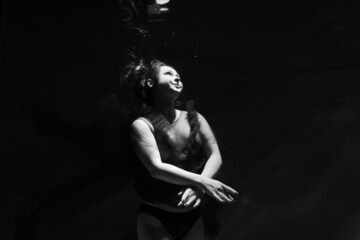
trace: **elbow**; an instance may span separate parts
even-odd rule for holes
[[[149,169],[148,170],[148,171],[151,176],[151,177],[156,178],[158,178],[160,174],[159,172],[161,172],[156,168],[151,168]]]
[[[219,158],[219,167],[221,168],[223,164],[222,158],[220,156]]]
[[[219,167],[220,169],[223,164],[222,158],[220,154],[216,154],[215,158],[216,158],[218,162]]]
[[[161,170],[160,166],[152,166],[152,167],[148,169],[149,173],[150,173],[151,177],[156,178],[161,178],[162,174],[162,170]]]
[[[221,166],[222,168],[223,162],[220,154],[217,154],[215,153],[213,154],[209,157],[208,162],[212,162],[209,164],[215,168],[215,169],[220,170]]]
[[[221,156],[218,161],[219,167],[219,171],[223,165],[223,160],[222,162]]]

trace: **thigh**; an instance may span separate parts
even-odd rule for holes
[[[204,240],[204,226],[202,218],[200,217],[190,229],[187,233],[182,240]]]
[[[147,213],[142,212],[138,214],[137,221],[137,231],[138,239],[141,240],[174,240],[159,220],[155,217]]]

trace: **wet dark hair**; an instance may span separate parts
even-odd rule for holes
[[[195,165],[204,161],[197,155],[197,151],[195,150],[196,142],[199,132],[199,124],[197,112],[194,107],[194,101],[182,94],[177,101],[177,104],[180,109],[187,111],[188,119],[191,130],[188,143],[185,149],[180,149],[170,124],[166,118],[160,113],[154,111],[153,106],[153,99],[151,91],[146,82],[147,79],[152,79],[156,86],[159,71],[161,66],[170,66],[163,62],[156,60],[152,60],[148,65],[141,61],[133,70],[130,74],[133,82],[132,87],[134,95],[138,97],[141,101],[140,107],[137,109],[138,115],[147,118],[152,124],[155,131],[156,137],[160,137],[165,140],[169,147],[173,149],[173,154],[177,156],[181,152],[185,153],[188,157]]]
[[[158,60],[152,60],[148,67],[142,60],[139,65],[135,67],[132,74],[133,74],[133,91],[136,96],[144,103],[148,105],[153,106],[153,99],[151,95],[151,91],[146,82],[147,79],[152,79],[156,85],[158,81],[158,74],[161,66],[169,66],[164,63]]]

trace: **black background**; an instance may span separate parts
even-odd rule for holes
[[[164,15],[143,17],[151,34],[156,57],[174,66],[181,75],[186,93],[195,100],[196,107],[208,120],[216,133],[224,160],[223,181],[238,190],[241,196],[235,204],[223,207],[220,213],[222,228],[216,239],[313,239],[350,240],[359,238],[359,210],[360,131],[359,127],[360,81],[360,4],[355,1],[267,1],[263,0],[215,1],[172,1],[168,5],[170,11]],[[61,181],[63,172],[67,172],[68,182],[80,175],[77,168],[61,170],[61,154],[52,162],[43,157],[58,143],[59,138],[40,135],[35,123],[20,111],[25,102],[36,101],[53,110],[66,119],[82,119],[87,117],[96,102],[115,91],[124,59],[120,52],[130,44],[127,34],[116,20],[117,9],[112,1],[38,1],[26,3],[3,1],[1,56],[2,60],[1,101],[2,116],[1,133],[2,142],[0,175],[1,185],[1,239],[10,239],[14,227],[14,217],[17,207],[26,196]],[[132,198],[126,202],[127,212],[119,207],[77,230],[61,233],[86,220],[87,213],[57,229],[54,234],[59,239],[118,239],[126,232],[136,213],[136,200]],[[79,152],[70,148],[63,159],[78,158]],[[46,227],[41,225],[38,232],[44,232]]]

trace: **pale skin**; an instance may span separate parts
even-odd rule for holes
[[[150,123],[144,119],[138,119],[133,122],[131,126],[131,132],[133,147],[139,158],[151,175],[153,177],[167,182],[185,186],[178,194],[181,199],[176,207],[167,206],[166,204],[157,204],[147,203],[170,212],[186,212],[199,206],[203,195],[207,194],[216,200],[221,203],[230,203],[234,202],[234,198],[238,193],[232,188],[217,180],[213,179],[218,172],[222,164],[220,152],[214,136],[209,125],[204,117],[198,113],[200,126],[199,132],[207,160],[203,170],[200,174],[193,173],[163,162],[153,133],[154,129]],[[159,70],[156,85],[153,79],[147,79],[146,83],[153,91],[154,109],[163,114],[171,123],[179,117],[182,111],[175,109],[175,101],[179,96],[183,88],[180,78],[176,70],[168,66],[162,66]],[[140,213],[137,220],[137,229],[139,240],[166,239],[173,239],[170,235],[158,220],[149,214],[144,213]],[[194,225],[183,239],[204,239],[202,218],[200,218]],[[190,128],[182,128],[178,129],[174,128],[176,135],[179,139],[188,137],[190,132]]]

